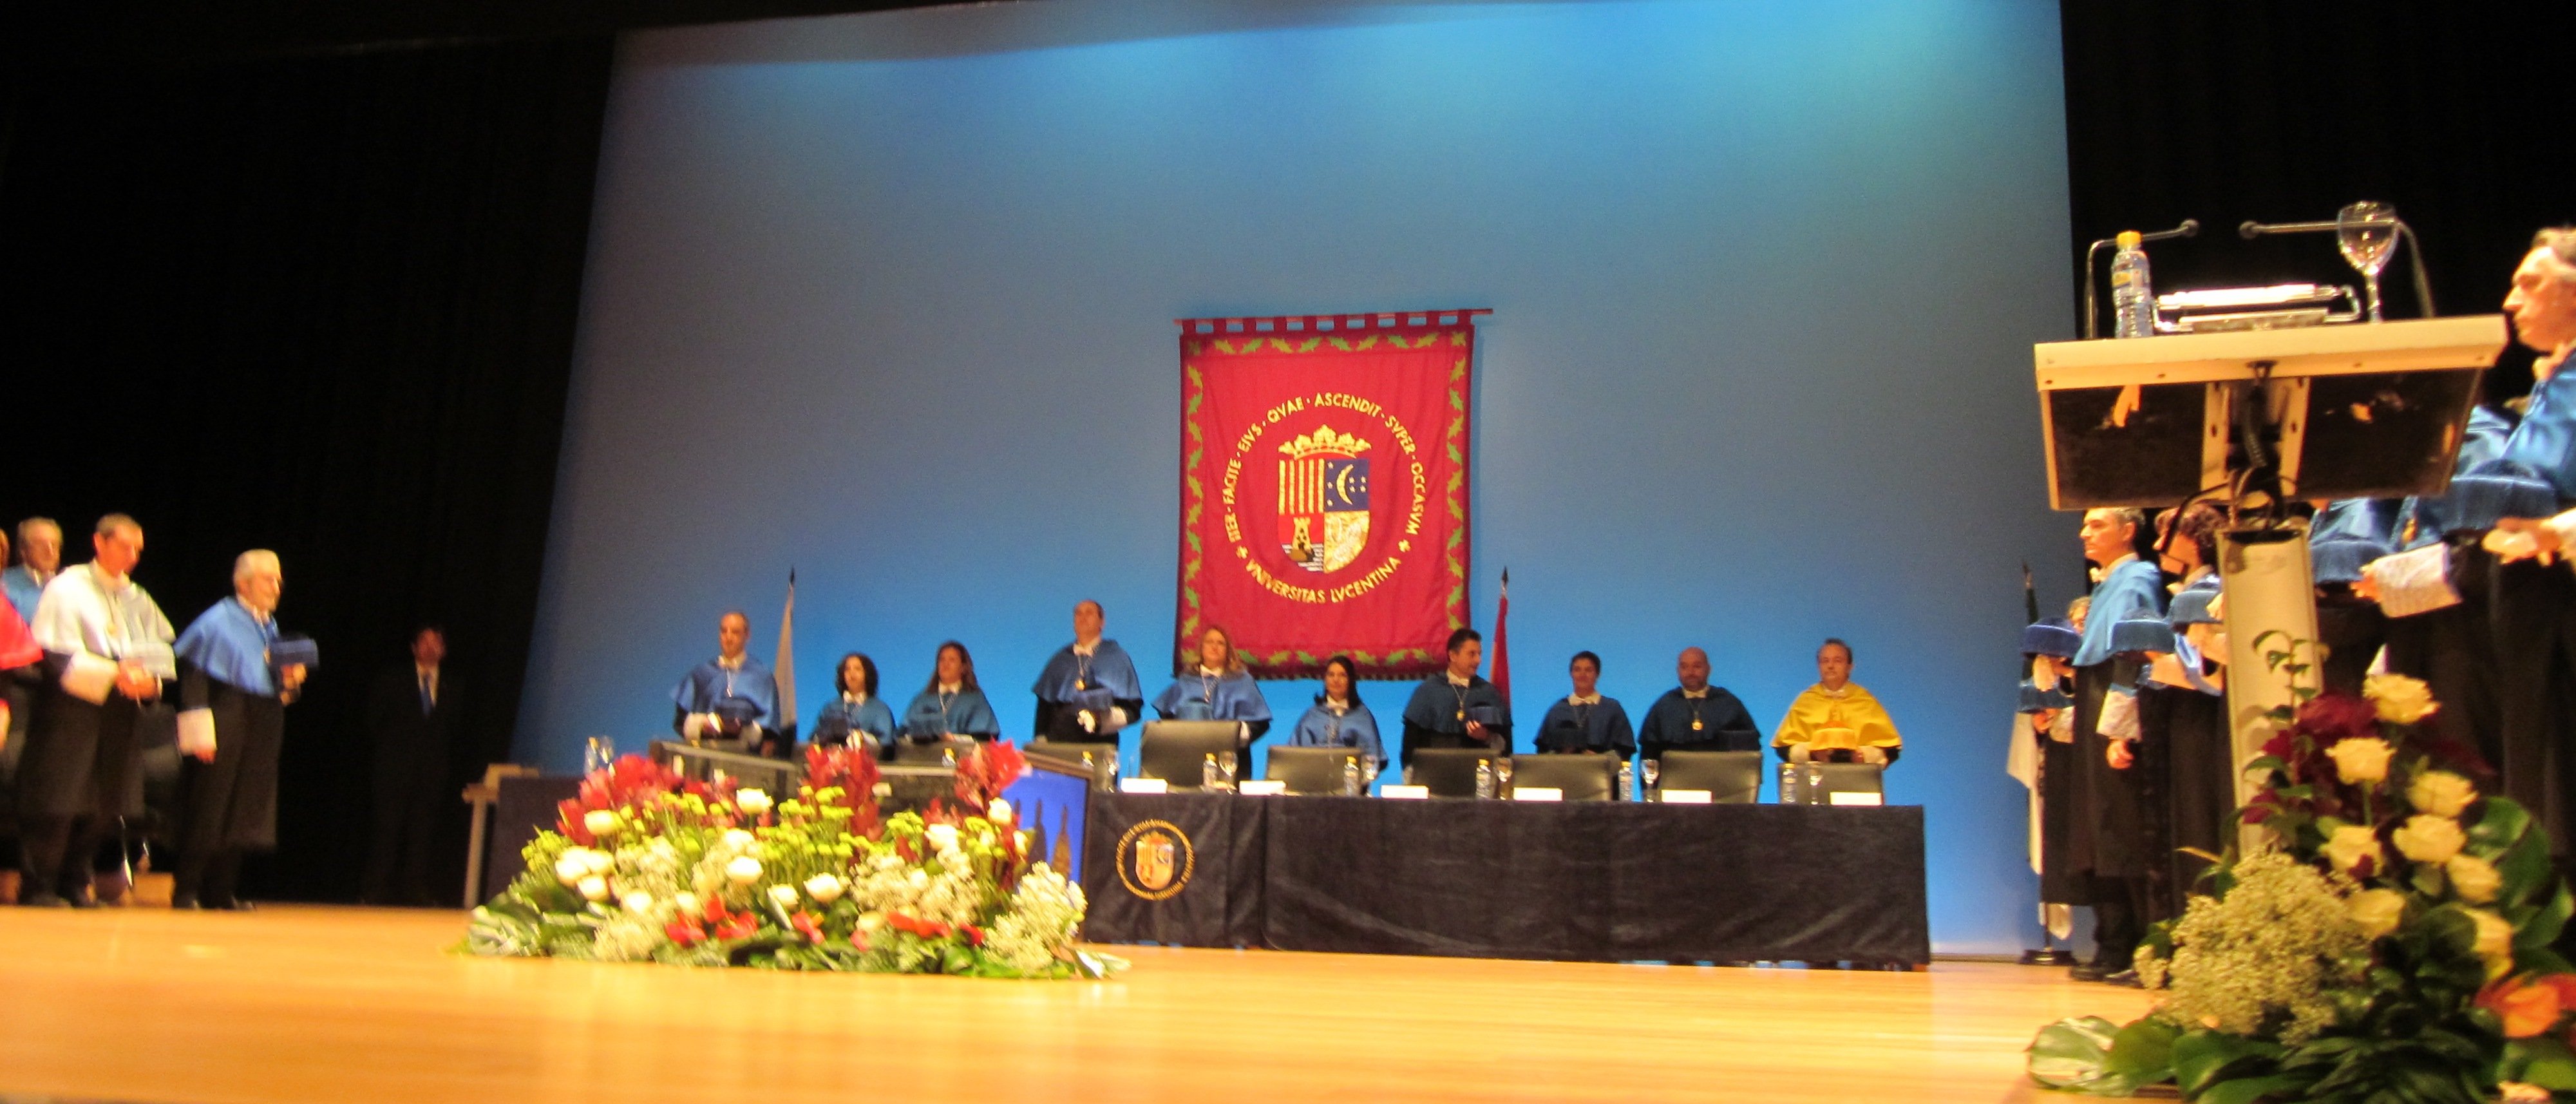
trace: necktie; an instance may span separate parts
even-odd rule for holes
[[[434,710],[435,703],[432,689],[431,676],[428,672],[424,671],[419,674],[419,687],[421,710],[425,716]]]

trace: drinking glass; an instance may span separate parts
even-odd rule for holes
[[[2362,201],[2346,205],[2339,210],[2336,222],[2338,246],[2345,259],[2365,277],[2369,320],[2375,323],[2383,321],[2379,277],[2391,258],[2397,241],[2398,221],[2393,205],[2374,201]]]
[[[1513,772],[1512,760],[1508,758],[1498,758],[1495,762],[1495,772],[1498,796],[1508,797],[1511,792],[1511,780]]]
[[[587,739],[584,755],[584,775],[610,768],[615,760],[615,751],[612,739],[606,736],[592,736]]]
[[[1650,795],[1659,793],[1656,789],[1660,773],[1659,759],[1644,759],[1642,766],[1642,777]]]
[[[1375,756],[1363,754],[1361,758],[1364,788],[1375,785],[1380,771],[1380,766]]]
[[[1219,766],[1224,782],[1230,786],[1235,780],[1238,760],[1237,753],[1231,750],[1219,752]]]

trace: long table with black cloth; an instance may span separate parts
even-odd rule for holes
[[[1083,883],[1091,905],[1085,931],[1090,940],[1308,951],[1605,961],[1838,961],[1920,964],[1930,960],[1921,808],[1439,800],[1178,793],[1092,793]]]

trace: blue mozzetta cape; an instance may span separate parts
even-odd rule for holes
[[[816,741],[855,736],[862,733],[881,743],[892,737],[895,731],[895,718],[881,697],[872,695],[854,706],[847,697],[836,695],[822,706],[816,717],[813,736]]]
[[[1250,722],[1268,722],[1272,714],[1254,679],[1247,672],[1232,671],[1211,678],[1194,670],[1181,676],[1154,699],[1151,705],[1166,719],[1189,720],[1228,720]]]
[[[691,670],[672,691],[672,702],[687,713],[714,713],[736,723],[758,723],[769,727],[776,712],[776,684],[770,669],[747,653],[738,670],[728,671],[712,659]]]
[[[954,695],[943,696],[933,687],[916,695],[905,710],[903,727],[906,733],[918,737],[930,737],[952,732],[984,739],[998,737],[1001,725],[980,689],[964,688]]]
[[[2163,618],[2161,576],[2156,566],[2141,559],[2132,559],[2106,573],[2092,594],[2081,644],[2071,662],[2076,667],[2094,666],[2112,658],[2112,630],[2119,621],[2135,618]]]
[[[1560,698],[1549,708],[1535,737],[1535,746],[1542,752],[1611,751],[1625,756],[1634,752],[1636,743],[1633,727],[1621,704],[1615,699],[1604,696],[1597,704],[1579,706]]]
[[[1418,728],[1446,735],[1464,735],[1466,723],[1456,715],[1463,710],[1472,719],[1490,728],[1508,731],[1512,725],[1510,710],[1489,681],[1480,676],[1472,676],[1470,686],[1460,689],[1449,684],[1446,673],[1436,673],[1417,685],[1403,713],[1403,721]]]
[[[1372,712],[1363,705],[1349,706],[1346,712],[1336,713],[1327,705],[1320,703],[1309,708],[1299,719],[1289,742],[1290,746],[1355,747],[1382,764],[1385,760],[1381,738]]]
[[[277,696],[277,683],[269,661],[269,647],[278,635],[273,619],[262,621],[236,598],[223,600],[200,615],[180,636],[175,646],[176,654],[219,682],[257,696]]]
[[[2509,435],[2501,459],[2523,464],[2549,481],[2556,489],[2562,503],[2576,500],[2576,365],[2569,365],[2534,387],[2526,414]]]
[[[1058,650],[1050,659],[1033,687],[1033,694],[1042,701],[1067,703],[1081,709],[1106,710],[1118,700],[1142,700],[1141,682],[1129,655],[1113,640],[1103,638],[1091,657],[1078,656],[1070,644]]]

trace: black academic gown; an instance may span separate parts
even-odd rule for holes
[[[214,678],[184,661],[179,674],[181,709],[209,708],[216,733],[216,751],[211,763],[188,759],[183,765],[183,806],[180,841],[183,852],[202,855],[223,852],[265,851],[275,849],[278,772],[286,704],[276,695],[251,692]]]
[[[36,695],[26,748],[19,764],[18,811],[21,818],[57,821],[93,818],[139,817],[143,812],[143,751],[148,731],[165,724],[173,715],[158,697],[142,703],[112,691],[103,703],[94,705],[64,691],[59,681],[69,659],[50,653],[40,665],[43,681]],[[162,684],[164,697],[171,686]]]
[[[2571,819],[2576,819],[2576,801],[2570,798],[2571,739],[2576,739],[2576,639],[2576,576],[2565,566],[2528,559],[2496,566],[2490,606],[2500,704],[2499,758],[2496,762],[2502,794],[2523,805],[2549,831],[2553,855],[2569,856]]]
[[[2386,646],[2389,671],[2426,681],[2440,708],[2431,719],[2432,729],[2455,748],[2474,750],[2485,768],[2478,780],[2490,792],[2495,788],[2493,771],[2501,756],[2502,719],[2494,620],[2490,608],[2496,566],[2493,555],[2481,547],[2478,532],[2449,537],[2452,585],[2463,598],[2459,604],[2419,614],[2387,619]]]
[[[2224,698],[2194,689],[2148,684],[2140,688],[2141,743],[2133,782],[2142,799],[2162,796],[2142,811],[2143,827],[2154,850],[2148,871],[2159,908],[2150,919],[2177,917],[2207,862],[2183,851],[2188,848],[2211,854],[2221,854],[2233,836],[2234,789],[2232,740],[2226,724]]]
[[[2073,805],[2081,812],[2070,821],[2068,836],[2069,873],[2090,878],[2136,878],[2145,874],[2148,850],[2142,837],[2137,775],[2108,765],[2107,740],[2096,732],[2106,696],[2115,680],[2130,681],[2138,664],[2117,658],[2076,670],[2074,715]]]
[[[1739,699],[1725,688],[1711,685],[1705,698],[1691,700],[1679,686],[1666,692],[1650,707],[1638,730],[1638,742],[1643,759],[1658,760],[1667,749],[1695,751],[1760,751],[1763,745],[1763,734]]]
[[[2071,905],[2090,904],[2088,879],[2074,872],[2072,857],[2072,827],[2078,796],[2074,743],[2059,742],[2045,732],[2035,734],[2041,742],[2041,901],[2048,903]],[[2072,709],[2060,711],[2054,722],[2060,731],[2072,731]]]

